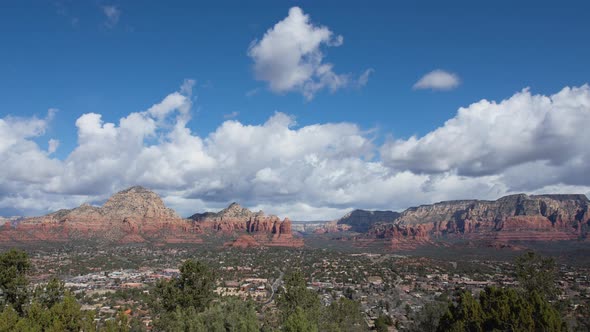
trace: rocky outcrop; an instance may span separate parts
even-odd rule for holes
[[[181,218],[171,209],[166,207],[161,198],[154,192],[139,186],[135,186],[117,193],[107,200],[101,208],[101,212],[108,218],[112,220],[131,219],[150,220],[148,219],[163,220],[180,220]]]
[[[368,233],[378,238],[420,239],[455,236],[477,239],[483,239],[503,241],[558,240],[570,240],[585,237],[590,221],[590,202],[585,195],[531,195],[520,194],[503,197],[495,201],[468,200],[443,202],[410,208],[401,213],[397,219],[390,223],[375,224]]]
[[[337,227],[336,221],[329,222],[325,221],[292,221],[292,231],[300,233],[312,233],[319,232],[321,233],[326,232],[327,228],[333,228]]]
[[[196,213],[189,217],[189,219],[199,222],[210,221],[219,221],[224,219],[247,220],[253,217],[260,216],[264,216],[264,213],[261,211],[255,213],[246,208],[241,207],[237,202],[233,202],[226,208],[218,212],[214,213],[215,212]]]
[[[260,243],[258,243],[251,235],[243,234],[245,235],[240,235],[237,239],[232,242],[229,242],[225,244],[225,246],[239,248],[253,248],[260,247]]]
[[[6,224],[12,225],[16,225],[17,224],[24,219],[26,218],[18,216],[13,216],[11,217],[0,217],[0,227]]]
[[[327,233],[333,233],[346,231],[350,231],[352,227],[352,226],[345,224],[338,224],[336,219],[335,221],[329,221],[324,223],[320,226],[315,228],[312,232],[318,234]]]
[[[209,212],[195,214],[189,217],[199,228],[216,232],[221,232],[227,234],[244,233],[252,235],[259,244],[266,246],[276,246],[299,247],[303,246],[303,241],[293,236],[291,221],[286,217],[282,222],[277,216],[271,215],[265,215],[263,211],[253,212],[245,208],[234,202],[224,209],[216,213]]]
[[[157,194],[142,187],[136,186],[117,193],[110,198],[101,207],[85,204],[71,210],[65,209],[40,217],[31,218],[23,220],[14,227],[5,227],[1,232],[0,241],[33,243],[38,242],[60,242],[74,240],[93,240],[122,243],[133,243],[149,241],[156,242],[184,242],[193,243],[202,242],[199,237],[200,229],[191,222],[181,218],[172,210],[168,208]]]
[[[357,232],[364,233],[368,231],[374,224],[379,223],[387,223],[392,222],[399,217],[400,213],[391,211],[373,211],[361,210],[357,209],[347,214],[341,218],[337,220],[337,225],[346,225],[350,226],[350,230]]]

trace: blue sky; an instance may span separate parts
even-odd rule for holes
[[[0,6],[0,118],[9,124],[17,117],[24,121],[45,118],[49,109],[58,109],[35,134],[15,137],[38,145],[38,151],[47,151],[49,139],[59,140],[59,146],[44,158],[59,165],[45,178],[24,182],[8,175],[0,180],[0,211],[29,214],[86,201],[98,202],[121,186],[139,183],[154,186],[171,205],[182,211],[216,208],[225,204],[222,199],[208,200],[211,189],[198,189],[187,181],[172,186],[155,184],[145,180],[147,172],[115,180],[100,190],[67,189],[53,182],[66,175],[67,161],[80,143],[77,119],[88,113],[102,114],[102,121],[119,125],[119,120],[134,112],[143,112],[180,88],[186,78],[195,80],[190,97],[190,120],[184,127],[205,142],[206,150],[215,150],[206,139],[230,119],[242,125],[262,126],[277,112],[290,116],[297,123],[287,127],[294,131],[314,125],[351,123],[372,147],[351,152],[349,147],[327,162],[350,158],[367,163],[362,167],[384,167],[378,177],[386,182],[407,172],[422,179],[417,182],[420,188],[455,175],[463,180],[488,182],[487,175],[505,179],[480,192],[482,184],[458,185],[449,191],[441,187],[431,196],[422,189],[410,199],[399,199],[395,194],[382,201],[356,197],[348,189],[339,182],[333,190],[347,194],[342,200],[319,200],[298,188],[288,192],[280,202],[269,198],[274,195],[266,189],[237,190],[230,179],[220,191],[228,200],[244,200],[251,206],[262,206],[274,212],[312,218],[330,218],[352,207],[399,208],[440,199],[463,197],[487,198],[517,191],[534,192],[547,190],[588,192],[585,181],[560,174],[580,172],[542,168],[554,182],[540,183],[531,180],[513,188],[505,175],[528,163],[543,163],[547,168],[577,162],[585,165],[587,153],[575,150],[565,155],[549,155],[535,150],[522,152],[522,160],[499,148],[488,153],[430,168],[418,165],[432,160],[420,158],[428,149],[427,142],[407,153],[411,137],[422,138],[457,116],[457,110],[484,99],[498,102],[516,95],[529,86],[531,95],[551,96],[566,87],[584,87],[590,78],[588,3],[583,1],[497,1],[485,3],[470,1],[345,2],[339,1],[255,1],[246,6],[243,2],[145,1],[4,1]],[[311,27],[328,29],[332,35],[314,49],[322,54],[321,64],[332,64],[332,73],[348,79],[331,93],[329,86],[315,90],[311,97],[303,95],[301,86],[273,92],[270,79],[260,80],[252,50],[276,24],[289,17],[291,7],[299,7]],[[414,88],[416,81],[435,69],[454,76],[458,82],[452,89]],[[172,120],[143,141],[144,148],[169,139],[165,135],[178,120]],[[277,170],[263,163],[241,175],[254,178],[263,169]],[[588,106],[582,102],[577,114],[580,122],[588,119]],[[506,162],[497,167],[486,167],[490,155]],[[38,199],[52,201],[34,210],[27,201]],[[24,149],[12,147],[10,158],[24,157]],[[289,174],[282,159],[276,166],[282,177]],[[230,174],[199,174],[203,177],[231,179]],[[358,77],[370,69],[367,84],[359,84]],[[463,166],[473,162],[486,172]],[[344,170],[332,169],[326,176],[330,178]],[[297,156],[302,158],[322,154],[315,151]],[[563,136],[551,146],[569,142]],[[341,45],[335,46],[338,35],[343,37]],[[480,137],[467,137],[466,141],[477,141]],[[18,195],[14,188],[25,188]],[[536,108],[521,108],[522,113]],[[550,113],[556,106],[547,106]]]

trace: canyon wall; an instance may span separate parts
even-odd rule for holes
[[[573,240],[586,237],[588,227],[590,220],[590,202],[585,195],[531,195],[520,194],[503,197],[495,201],[466,200],[441,202],[433,204],[410,208],[404,211],[393,222],[376,224],[367,232],[372,236],[380,238],[417,239],[443,238],[449,236],[458,236],[466,238],[506,241],[559,240]]]
[[[337,225],[346,225],[350,226],[350,230],[353,231],[363,233],[368,232],[373,225],[377,223],[385,223],[392,222],[399,217],[400,213],[391,211],[375,211],[361,210],[357,209],[345,215],[337,220]]]

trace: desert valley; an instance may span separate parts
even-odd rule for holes
[[[224,297],[237,297],[245,301],[252,301],[261,320],[258,324],[267,329],[280,328],[281,320],[271,319],[273,312],[282,307],[275,294],[289,287],[284,278],[299,270],[307,288],[318,295],[323,306],[333,306],[342,298],[356,301],[359,318],[351,330],[378,329],[405,330],[434,329],[442,318],[446,303],[456,291],[467,291],[478,294],[493,286],[518,285],[519,258],[535,251],[556,260],[554,276],[566,324],[572,329],[583,330],[590,318],[586,313],[590,300],[590,283],[586,252],[588,245],[587,234],[590,221],[590,202],[585,195],[511,195],[492,201],[471,200],[451,201],[409,208],[401,212],[354,210],[334,221],[295,222],[259,211],[253,212],[234,202],[219,212],[198,212],[184,219],[166,205],[156,193],[139,185],[115,193],[101,207],[84,204],[74,209],[64,209],[39,217],[3,219],[0,231],[0,247],[24,249],[29,252],[34,266],[29,276],[33,285],[42,285],[56,276],[80,299],[83,311],[94,312],[98,326],[120,325],[123,316],[129,329],[135,331],[161,329],[165,315],[154,311],[150,294],[157,294],[160,280],[173,280],[182,274],[177,265],[195,258],[215,271],[215,294]]]
[[[304,247],[304,233],[323,234],[346,234],[361,242],[379,241],[385,243],[384,250],[443,245],[460,239],[483,245],[502,246],[517,242],[585,241],[590,225],[590,200],[584,195],[529,195],[521,194],[502,197],[495,201],[465,200],[443,202],[409,208],[403,212],[355,210],[336,220],[321,222],[313,222],[313,227],[302,227],[303,232],[294,232],[292,222],[288,217],[282,219],[273,215],[266,215],[263,211],[253,212],[235,202],[219,212],[196,213],[184,219],[167,207],[156,193],[140,186],[134,186],[116,193],[101,206],[82,205],[72,209],[63,209],[43,216],[29,218],[15,217],[3,220],[0,235],[0,243],[7,245],[33,245],[85,240],[117,244],[147,243],[154,246],[178,243],[199,244],[209,237],[217,236],[231,239],[226,245],[239,247],[260,246]]]
[[[590,330],[590,54],[590,0],[450,1],[246,1],[0,0],[0,332],[585,332]]]

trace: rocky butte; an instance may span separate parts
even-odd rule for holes
[[[166,243],[198,243],[202,241],[198,235],[200,231],[197,226],[186,220],[181,218],[172,210],[168,208],[157,194],[140,186],[135,186],[119,192],[112,196],[101,207],[84,204],[77,208],[71,209],[64,209],[44,216],[25,219],[15,226],[5,224],[0,233],[0,242],[32,243],[39,242],[60,242],[80,240],[92,240],[123,243],[135,243],[148,241]]]
[[[277,216],[271,215],[265,215],[263,211],[254,212],[242,207],[238,204],[234,202],[224,209],[216,213],[208,212],[195,214],[188,218],[193,220],[200,228],[227,234],[244,233],[235,241],[227,244],[228,246],[245,247],[253,247],[261,245],[268,246],[276,246],[299,247],[303,246],[303,240],[299,238],[294,237],[292,233],[291,221],[286,217],[282,222]]]
[[[573,240],[586,238],[590,221],[590,202],[585,195],[532,195],[518,194],[503,197],[495,201],[471,200],[449,201],[409,208],[388,223],[381,223],[373,225],[368,232],[373,237],[391,239],[393,245],[409,242],[418,243],[438,239],[457,237],[476,240],[487,240],[500,242],[519,241],[540,241]]]
[[[384,223],[393,221],[399,217],[400,213],[391,211],[373,211],[361,210],[357,209],[345,215],[341,218],[337,220],[337,225],[349,225],[351,231],[363,233],[367,232],[374,224],[379,223]]]
[[[172,210],[168,208],[157,194],[145,188],[137,186],[116,193],[101,206],[84,204],[77,208],[60,210],[41,217],[0,219],[0,244],[38,244],[73,241],[93,241],[124,244],[147,242],[153,244],[180,243],[200,243],[204,233],[216,236],[225,236],[235,239],[226,245],[238,247],[275,246],[303,247],[303,240],[293,234],[291,221],[287,218],[283,220],[273,215],[265,215],[263,211],[253,212],[235,203],[218,212],[197,213],[186,219],[181,218]],[[368,241],[372,239],[387,239],[394,248],[411,248],[419,245],[451,240],[455,238],[502,244],[514,241],[545,241],[586,239],[590,223],[590,200],[584,195],[531,195],[519,194],[503,197],[495,201],[473,200],[449,201],[409,208],[403,212],[355,210],[338,220],[326,224],[319,232],[350,230],[362,233],[361,237]]]

